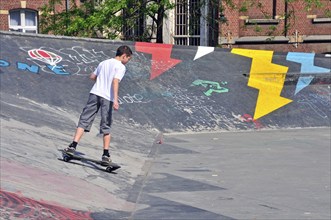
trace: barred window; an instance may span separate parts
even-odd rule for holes
[[[200,0],[176,0],[175,15],[175,34],[174,39],[176,45],[200,45],[200,20],[201,14],[200,9],[201,5],[200,4]]]

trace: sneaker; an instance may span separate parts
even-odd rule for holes
[[[62,151],[65,153],[70,155],[74,155],[74,154],[76,150],[77,149],[69,145],[70,146],[66,148]]]
[[[103,154],[102,158],[101,162],[102,160],[102,165],[107,166],[113,161],[111,160],[110,156],[104,155]]]

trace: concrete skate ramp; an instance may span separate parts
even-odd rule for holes
[[[293,128],[330,126],[330,81],[331,57],[310,53],[279,53],[271,51],[239,49],[223,49],[208,47],[187,47],[159,44],[126,42],[134,52],[133,59],[127,66],[127,73],[121,84],[120,97],[121,109],[118,115],[122,122],[139,127],[155,128],[161,131],[242,130],[261,128]],[[7,34],[1,32],[1,91],[5,100],[7,95],[32,100],[38,103],[79,112],[85,103],[92,84],[87,78],[100,61],[113,57],[117,48],[122,42],[69,38],[57,38],[45,36]],[[31,124],[42,123],[49,123],[42,120],[29,120]]]
[[[330,219],[330,214],[330,56],[305,53],[280,53],[265,51],[203,47],[188,47],[132,42],[121,42],[0,32],[0,133],[1,137],[0,172],[0,206],[1,219],[173,219],[277,219]],[[124,43],[128,44],[134,52],[133,58],[127,66],[127,73],[121,83],[120,94],[121,109],[114,113],[111,148],[112,159],[123,167],[116,173],[110,174],[90,163],[66,163],[61,160],[60,150],[67,146],[71,140],[81,111],[86,102],[93,83],[88,76],[102,60],[113,57],[117,48]],[[99,116],[89,132],[80,141],[77,152],[92,158],[100,158],[102,141],[99,131]],[[187,131],[216,131],[192,133]]]

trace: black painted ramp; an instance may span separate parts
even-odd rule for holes
[[[119,42],[85,39],[53,37],[38,35],[20,35],[1,32],[1,91],[3,97],[10,96],[22,97],[61,108],[79,111],[86,101],[88,92],[93,84],[87,78],[100,61],[114,56],[116,48],[124,43],[129,45],[134,51],[133,59],[127,66],[128,71],[121,84],[120,98],[121,106],[120,116],[122,121],[131,125],[154,128],[163,131],[239,130],[271,128],[317,127],[330,125],[330,57],[309,53],[280,53],[269,51],[234,49],[230,50],[205,47],[191,47],[133,42]],[[11,110],[4,107],[3,114]]]

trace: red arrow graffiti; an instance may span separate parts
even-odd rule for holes
[[[151,72],[150,79],[151,80],[159,76],[176,65],[182,61],[180,60],[170,58],[171,54],[173,45],[167,44],[148,43],[142,42],[136,42],[135,47],[136,51],[145,53],[152,54],[151,68]]]

